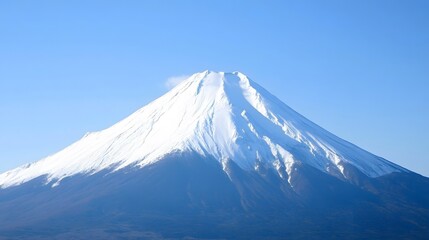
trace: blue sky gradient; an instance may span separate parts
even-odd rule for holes
[[[169,77],[186,75],[207,69],[219,71],[242,71],[300,113],[335,134],[365,149],[419,173],[429,176],[428,140],[429,126],[429,1],[362,0],[358,1],[124,1],[43,1],[1,1],[0,9],[0,173],[27,162],[32,162],[58,151],[79,139],[87,132],[100,130],[110,126],[167,91],[166,82]]]

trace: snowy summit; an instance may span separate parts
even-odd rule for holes
[[[164,156],[176,152],[191,152],[215,158],[223,167],[224,171],[228,172],[227,162],[232,161],[245,170],[256,170],[261,166],[272,168],[283,178],[290,178],[295,164],[306,164],[338,178],[348,178],[344,171],[348,166],[352,166],[369,177],[376,177],[395,172],[406,172],[407,170],[384,159],[374,155],[330,133],[307,119],[289,107],[245,75],[239,72],[232,73],[205,71],[193,75],[164,95],[113,126],[100,132],[88,133],[81,139],[58,153],[31,164],[25,165],[0,175],[0,187],[5,188],[18,185],[42,176],[46,177],[46,182],[56,186],[65,178],[78,174],[94,174],[102,170],[115,171],[131,166],[144,167],[162,160]]]

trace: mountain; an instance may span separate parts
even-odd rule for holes
[[[100,132],[88,133],[80,140],[61,151],[42,160],[0,174],[0,238],[38,239],[117,238],[137,239],[182,238],[216,238],[325,239],[398,238],[427,239],[429,235],[429,179],[368,152],[330,133],[293,110],[263,88],[243,74],[205,71],[195,74],[164,95],[113,126]]]
[[[219,73],[207,71],[195,74],[174,89],[163,96],[112,127],[100,132],[86,134],[82,139],[60,152],[40,161],[8,172],[0,176],[0,186],[7,187],[21,184],[43,175],[47,175],[47,183],[54,182],[55,187],[63,179],[80,173],[93,174],[106,169],[118,170],[132,165],[143,167],[157,162],[167,155],[174,152],[191,152],[216,158],[224,167],[227,161],[232,161],[242,169],[251,170],[261,164],[274,168],[282,178],[291,175],[294,164],[301,163],[307,164],[321,171],[340,178],[345,178],[345,165],[350,164],[366,175],[373,178],[394,172],[407,172],[407,170],[363,150],[339,138],[316,125],[294,111],[268,92],[241,73]]]

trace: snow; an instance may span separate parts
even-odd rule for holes
[[[255,169],[261,161],[267,166],[273,167],[282,178],[288,178],[289,182],[294,163],[304,163],[335,176],[337,171],[344,175],[344,163],[351,164],[370,177],[376,177],[390,173],[407,170],[339,138],[303,117],[239,71],[230,73],[205,71],[193,75],[164,95],[113,126],[100,132],[88,133],[80,140],[61,151],[42,160],[11,170],[0,175],[0,187],[4,188],[21,184],[41,176],[47,176],[46,183],[53,182],[56,187],[64,178],[78,174],[93,174],[105,169],[118,170],[128,166],[136,166],[143,167],[163,159],[163,156],[176,151],[193,151],[205,156],[212,156],[223,164],[227,160],[234,161],[237,165],[246,170]]]

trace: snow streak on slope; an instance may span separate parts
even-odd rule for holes
[[[160,160],[167,154],[178,151],[190,151],[216,158],[222,163],[226,161],[233,161],[243,169],[251,170],[262,164],[276,169],[282,177],[290,175],[293,164],[298,162],[310,165],[320,170],[336,176],[343,176],[344,167],[349,163],[370,177],[376,177],[393,172],[406,170],[337,137],[318,126],[297,113],[243,74],[238,72],[229,73],[205,71],[195,74],[164,95],[117,124],[103,131],[87,134],[83,138],[60,152],[32,164],[28,164],[0,175],[0,187],[7,187],[21,184],[37,177],[46,175],[48,182],[55,181],[59,183],[63,178],[80,173],[92,174],[104,169],[118,170],[131,165],[142,167]]]

